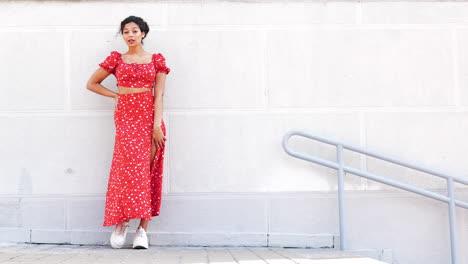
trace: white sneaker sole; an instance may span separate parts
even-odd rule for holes
[[[137,245],[132,247],[135,249],[147,249],[149,248],[141,245]]]

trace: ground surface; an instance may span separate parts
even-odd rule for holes
[[[130,247],[125,247],[121,249],[114,249],[109,246],[75,245],[41,244],[28,244],[0,243],[0,264],[65,264],[82,263],[91,264],[95,263],[106,264],[140,263],[177,264],[187,263],[194,264],[307,264],[383,264],[383,262],[345,252],[297,248],[261,247],[170,247],[152,246],[148,249],[134,249]]]

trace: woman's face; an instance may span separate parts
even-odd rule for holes
[[[145,35],[145,33],[141,31],[139,27],[136,23],[132,22],[129,22],[124,26],[123,31],[123,36],[124,40],[128,46],[134,46],[141,45],[141,41]]]

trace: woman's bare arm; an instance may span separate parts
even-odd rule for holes
[[[105,70],[101,67],[100,67],[92,74],[87,83],[86,86],[87,89],[101,95],[108,97],[117,98],[119,94],[115,92],[110,90],[102,85],[101,83],[104,79],[110,75],[110,73]]]
[[[161,125],[163,112],[163,98],[165,85],[165,81],[167,74],[165,73],[157,73],[155,88],[155,92],[154,93],[155,97],[154,112],[155,113],[154,118],[154,127],[158,129]]]
[[[161,148],[164,146],[166,138],[162,131],[162,127],[163,103],[163,98],[165,85],[166,73],[157,73],[154,96],[155,94],[154,107],[154,116],[153,135],[153,139],[155,144],[155,149]]]

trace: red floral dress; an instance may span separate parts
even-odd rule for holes
[[[116,131],[113,155],[106,195],[105,209],[103,226],[111,226],[135,218],[139,218],[149,220],[160,213],[163,175],[164,147],[158,149],[152,161],[151,152],[154,117],[154,96],[152,90],[127,94],[119,94],[117,106],[114,111],[114,119]],[[108,72],[115,75],[118,86],[140,88],[152,88],[155,82],[156,74],[161,72],[167,74],[171,71],[165,64],[165,58],[159,53],[152,55],[152,62],[141,64],[124,62],[120,53],[113,50],[108,57],[99,65]],[[166,130],[163,119],[160,126],[165,136]]]

